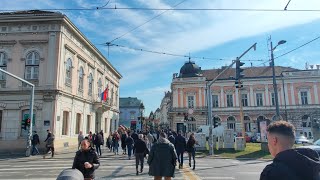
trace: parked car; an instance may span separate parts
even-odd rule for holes
[[[319,139],[316,141],[311,145],[307,146],[302,146],[296,148],[309,148],[315,150],[319,155],[320,157],[320,139]]]
[[[297,144],[303,144],[303,145],[307,144],[311,144],[313,143],[304,136],[302,135],[298,137],[296,137],[295,142]]]

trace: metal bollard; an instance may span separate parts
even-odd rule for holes
[[[62,171],[58,176],[56,180],[84,180],[84,176],[83,175],[79,170],[75,169],[66,169]]]

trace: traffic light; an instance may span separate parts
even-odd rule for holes
[[[242,66],[246,63],[241,62],[240,60],[236,60],[236,80],[239,80],[243,78],[244,77],[244,73],[242,72],[245,70],[240,67]]]
[[[235,84],[236,88],[242,88],[243,86],[241,80],[244,76],[244,75],[243,71],[245,70],[240,67],[242,66],[246,63],[241,62],[240,60],[236,60],[236,73]]]
[[[218,122],[215,117],[213,120],[213,126],[214,128],[218,127]]]
[[[26,118],[26,126],[29,127],[30,127],[31,121],[29,117],[27,120]]]
[[[188,114],[186,113],[184,113],[184,120],[187,121],[188,121]]]
[[[238,88],[243,88],[243,85],[241,81],[239,80],[235,80],[235,87]]]
[[[26,119],[25,119],[21,121],[21,123],[22,129],[26,130]]]

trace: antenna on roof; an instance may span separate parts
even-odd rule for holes
[[[189,63],[191,63],[191,59],[190,52],[189,53]]]

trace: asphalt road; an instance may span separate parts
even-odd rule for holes
[[[207,157],[196,159],[196,168],[194,171],[190,169],[187,163],[187,158],[185,158],[185,164],[183,169],[176,169],[175,179],[203,179],[226,180],[255,180],[259,179],[260,174],[262,170],[269,162],[257,160],[243,160],[223,159],[219,159]],[[51,180],[55,179],[62,170],[67,168],[71,168],[73,161],[74,153],[70,153],[64,154],[57,155],[53,158],[49,158],[43,159],[42,156],[22,157],[10,157],[0,156],[0,179],[4,179],[8,180],[13,179],[27,179],[31,180],[36,179]],[[152,179],[154,178],[148,175],[148,165],[145,164],[144,172],[137,177],[135,173],[135,162],[134,158],[129,161],[125,155],[115,155],[106,151],[100,159],[102,164],[96,172],[96,179],[113,179],[117,180],[126,179],[130,179],[134,180],[139,179]]]

